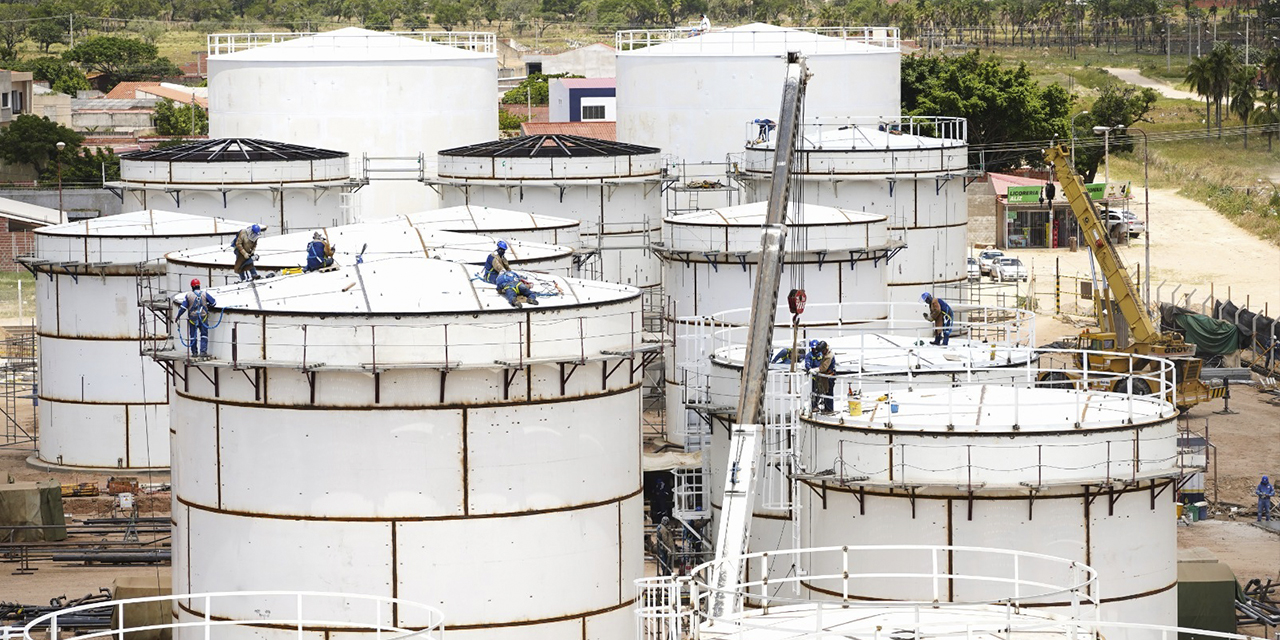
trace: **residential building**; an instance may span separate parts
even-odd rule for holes
[[[22,72],[0,69],[0,126],[6,126],[13,118],[29,112],[31,108],[33,88],[32,74],[28,72]]]
[[[614,78],[554,78],[549,81],[549,118],[551,122],[612,122],[616,120],[616,82]]]

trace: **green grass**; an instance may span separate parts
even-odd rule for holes
[[[28,272],[24,270],[17,272],[0,272],[0,318],[17,318],[19,314],[18,289],[20,281],[22,289],[22,314],[25,320],[29,322],[35,316],[35,282],[33,276]]]

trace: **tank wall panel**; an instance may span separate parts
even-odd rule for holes
[[[38,433],[39,459],[56,464],[90,467],[164,467],[168,465],[167,406],[161,405],[90,404],[61,402],[42,399],[37,410],[41,427]]]
[[[40,384],[39,393],[41,399],[59,399],[78,402],[124,403],[164,402],[167,396],[166,371],[154,361],[139,354],[139,343],[131,341],[82,340],[39,337]],[[111,370],[107,372],[98,367],[110,363]]]
[[[636,470],[636,458],[640,445],[634,417],[638,410],[636,392],[575,402],[572,414],[559,404],[528,405],[519,407],[478,408],[468,411],[468,473],[470,514],[511,512],[564,507],[605,500],[633,492],[641,485]]]
[[[193,215],[213,217],[229,217],[268,225],[272,234],[293,232],[330,227],[348,223],[341,208],[340,194],[347,192],[347,188],[311,189],[289,189],[274,193],[268,190],[245,190],[229,189],[225,194],[215,191],[184,190],[166,193],[162,188],[135,188],[126,189],[125,210],[132,211],[153,208]],[[284,199],[283,206],[280,201],[281,193]],[[203,246],[198,244],[187,248]]]

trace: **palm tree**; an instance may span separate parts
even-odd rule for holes
[[[1222,109],[1223,103],[1228,97],[1231,91],[1233,77],[1239,64],[1237,52],[1234,46],[1227,42],[1219,42],[1207,57],[1209,61],[1210,85],[1215,104],[1216,117],[1218,128],[1218,137],[1221,138],[1222,130]]]
[[[1229,108],[1232,113],[1240,117],[1244,125],[1244,148],[1247,149],[1249,119],[1255,108],[1257,89],[1256,83],[1257,73],[1256,67],[1252,65],[1240,65],[1232,75],[1229,95],[1230,101]]]
[[[1209,57],[1195,58],[1188,66],[1185,79],[1192,91],[1204,97],[1206,104],[1206,134],[1211,126],[1210,105],[1210,100],[1213,94],[1213,83]]]
[[[1280,89],[1280,46],[1272,46],[1264,55],[1260,64],[1263,75],[1267,82],[1267,86],[1273,90]]]
[[[1272,139],[1277,133],[1277,125],[1280,125],[1280,113],[1277,108],[1277,91],[1269,90],[1263,93],[1260,98],[1262,105],[1254,110],[1251,119],[1254,124],[1261,126],[1262,130],[1268,141],[1268,152],[1272,152]]]

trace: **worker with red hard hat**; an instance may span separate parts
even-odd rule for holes
[[[210,307],[215,304],[214,298],[208,293],[202,290],[199,279],[193,279],[189,282],[192,290],[183,295],[174,322],[180,322],[185,312],[187,316],[189,342],[187,346],[192,357],[207,357],[209,327],[208,320]]]

